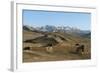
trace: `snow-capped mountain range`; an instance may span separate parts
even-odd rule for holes
[[[63,26],[59,26],[57,27],[48,25],[40,27],[36,27],[25,25],[23,25],[23,29],[29,31],[36,31],[49,32],[61,32],[74,34],[82,36],[85,35],[90,35],[92,33],[88,30],[83,30],[73,27],[65,26],[67,27]]]

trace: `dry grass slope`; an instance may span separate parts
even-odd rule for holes
[[[46,33],[37,32],[27,31],[23,31],[23,62],[34,62],[49,61],[54,61],[69,60],[80,60],[91,59],[91,49],[90,38],[84,38],[79,36],[73,35],[69,33],[54,32],[48,33],[44,32]],[[76,51],[75,44],[77,43],[86,45],[85,46],[85,53],[83,55],[75,52]],[[55,44],[51,47],[53,48],[53,52],[52,53],[48,53],[46,50],[47,45],[46,47],[46,45],[49,43]],[[28,50],[24,50],[25,47],[32,47]],[[45,37],[45,34],[49,35]]]

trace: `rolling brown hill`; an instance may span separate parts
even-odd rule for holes
[[[91,59],[91,39],[85,36],[86,37],[83,37],[69,33],[61,32],[50,32],[34,31],[24,30],[26,29],[23,30],[23,62],[33,62],[48,61],[53,61],[68,60],[76,60]],[[85,52],[87,52],[83,55],[75,53],[76,47],[75,49],[75,44],[78,44],[76,43],[80,44],[84,44],[85,46]],[[48,44],[48,43],[52,43],[53,45],[52,44],[53,51],[52,53],[48,53],[46,50],[46,48]],[[29,51],[25,50],[24,49],[26,47],[32,47],[32,49],[28,50]]]

